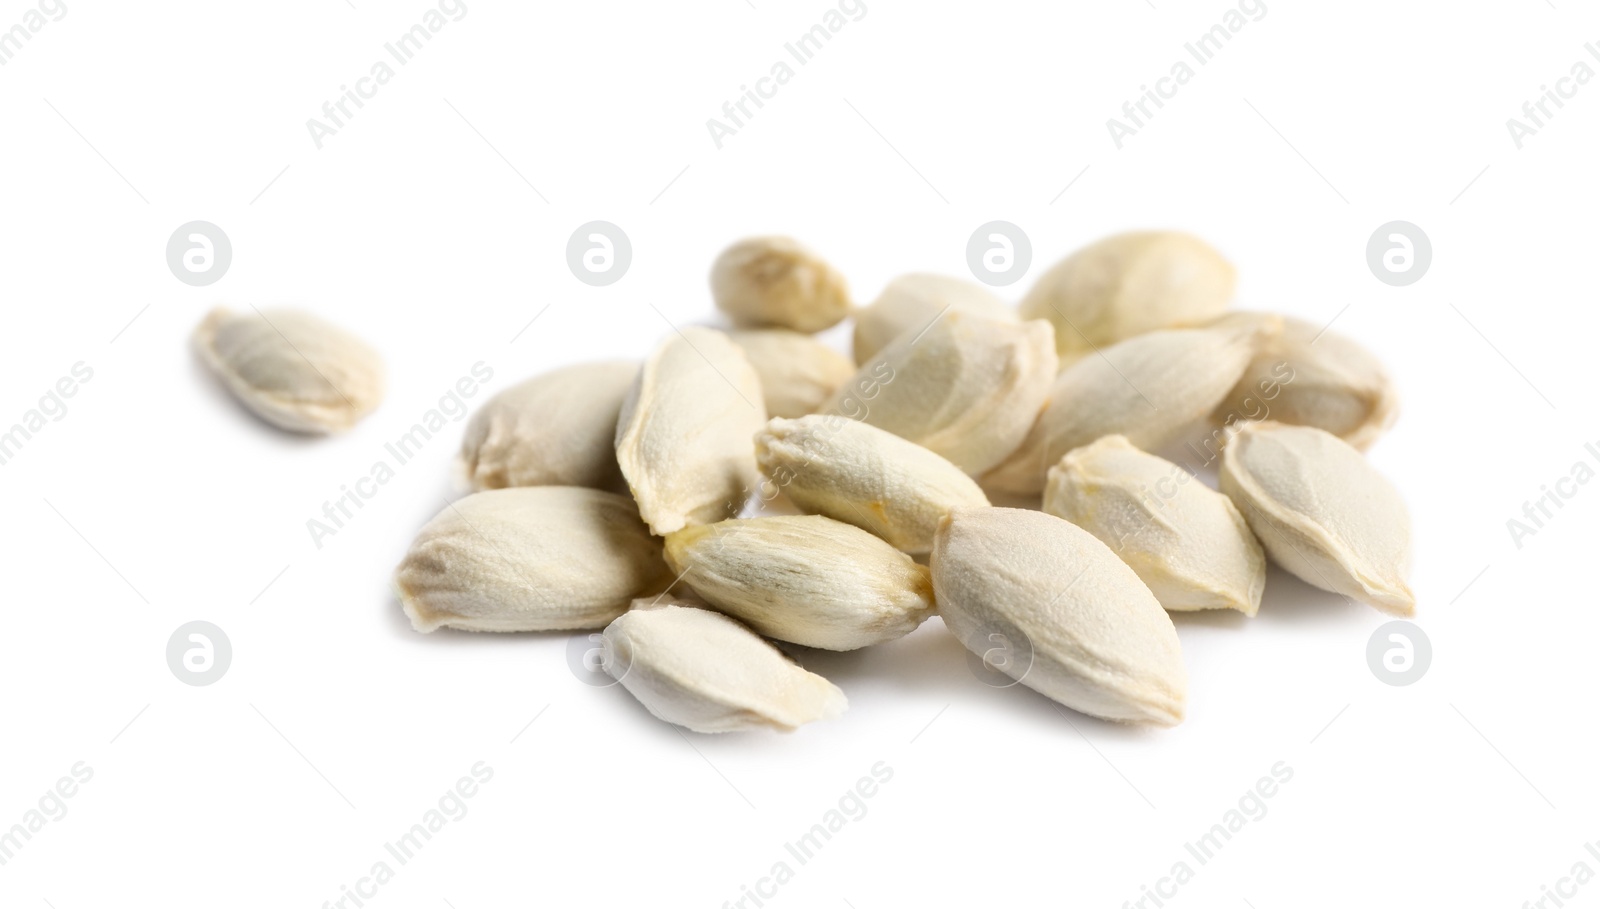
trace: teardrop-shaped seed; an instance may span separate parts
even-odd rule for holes
[[[483,404],[468,422],[457,464],[473,490],[548,485],[578,486],[620,491],[625,489],[617,461],[614,441],[620,408],[639,371],[638,362],[614,361],[579,364],[560,368],[507,388]]]
[[[800,515],[754,518],[686,528],[666,537],[667,562],[692,589],[717,609],[739,619],[767,637],[818,648],[843,651],[898,638],[917,628],[935,609],[927,569],[867,531],[821,516]]]
[[[939,532],[929,565],[944,622],[973,653],[986,657],[999,648],[1007,658],[992,665],[1023,684],[1075,710],[1118,722],[1174,725],[1183,719],[1188,680],[1173,622],[1138,576],[1102,542],[1069,522],[1039,512],[1005,508],[974,508],[955,510]]]
[[[536,631],[601,628],[628,609],[633,599],[666,590],[674,579],[663,562],[661,544],[640,521],[632,501],[621,495],[574,487],[540,486],[478,492],[449,505],[421,529],[395,573],[395,584],[403,607],[416,630],[428,633],[442,626],[471,631]]]
[[[1041,410],[1057,367],[1049,324],[1038,320],[1020,323],[997,320],[951,309],[921,332],[902,334],[863,365],[854,378],[838,390],[821,412],[841,415],[876,426],[936,452],[973,476],[1000,462],[1022,441]]]
[[[759,377],[767,414],[771,417],[797,417],[816,412],[835,391],[854,375],[856,367],[848,358],[810,336],[785,329],[733,331],[729,336],[743,351]]]
[[[1265,582],[1265,559],[1262,548],[1231,501],[1176,464],[1133,447],[1124,436],[1111,435],[1068,453],[1050,472],[1042,509],[1088,530],[1128,564],[1169,612],[1232,608],[1253,617],[1258,610]]]
[[[853,339],[853,356],[857,364],[864,363],[901,334],[926,328],[945,311],[952,308],[1004,321],[1018,321],[1016,310],[984,287],[970,281],[936,274],[914,273],[899,276],[888,283],[873,303],[856,312]]]
[[[623,404],[616,429],[615,448],[621,470],[638,504],[639,512],[655,534],[663,535],[688,525],[711,523],[739,512],[758,479],[751,438],[767,422],[759,378],[742,352],[723,332],[691,326],[672,334],[648,357]]]
[[[1233,386],[1254,354],[1261,332],[1277,330],[1277,321],[1231,325],[1212,328],[1159,330],[1140,335],[1085,357],[1062,372],[1050,389],[1049,402],[1023,443],[1001,464],[979,479],[986,490],[1020,495],[1037,494],[1044,488],[1047,470],[1069,451],[1111,434],[1124,434],[1132,445],[1151,451],[1174,441],[1187,429],[1204,418]]]
[[[783,492],[797,507],[863,528],[908,554],[929,552],[940,521],[955,506],[988,506],[988,500],[976,483],[952,463],[927,449],[878,428],[835,415],[814,415],[795,420],[774,419],[755,438],[758,465],[774,489]]]
[[[321,434],[347,430],[376,407],[383,396],[384,372],[381,358],[371,347],[350,333],[314,315],[299,310],[279,308],[239,315],[220,307],[213,310],[196,329],[191,340],[200,356],[240,401],[267,422],[290,431]]]
[[[715,611],[670,603],[635,607],[614,620],[604,631],[607,670],[657,718],[704,734],[761,729],[790,731],[809,722],[838,717],[848,704],[842,691],[822,677],[806,671],[744,625]]]
[[[740,328],[782,327],[811,334],[838,324],[850,311],[851,303],[845,279],[825,261],[790,237],[755,237],[734,243],[717,257],[709,278],[715,303]]]
[[[1274,562],[1310,585],[1368,603],[1386,612],[1408,617],[1415,612],[1415,598],[1407,583],[1411,542],[1409,513],[1398,492],[1353,446],[1320,429],[1268,422],[1242,424],[1225,446],[1219,484],[1238,508]]]
[[[1200,324],[1222,313],[1232,296],[1235,283],[1235,268],[1208,244],[1190,234],[1168,231],[1139,231],[1108,236],[1071,254],[1042,275],[1018,307],[1023,317],[1049,319],[1056,329],[1056,344],[1063,363],[1151,330]]]

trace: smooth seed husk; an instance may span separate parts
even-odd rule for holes
[[[1113,435],[1072,451],[1050,470],[1042,510],[1088,530],[1134,570],[1168,611],[1232,609],[1253,617],[1258,611],[1265,582],[1265,558],[1262,548],[1232,502],[1177,464],[1135,448],[1125,437]]]
[[[805,670],[744,625],[718,612],[672,602],[636,606],[610,623],[603,633],[607,652],[606,669],[657,718],[703,734],[769,729],[789,732],[809,722],[837,717],[848,707],[844,693],[826,679]]]
[[[995,319],[1014,322],[1019,320],[1016,310],[984,287],[970,281],[936,274],[910,273],[890,280],[873,303],[855,312],[852,350],[855,362],[861,365],[902,334],[919,331],[928,326],[945,311],[952,308]]]
[[[617,491],[625,491],[614,443],[620,410],[640,368],[636,361],[611,361],[571,365],[537,376],[498,393],[475,412],[467,425],[458,461],[459,470],[473,490],[545,485],[578,486]]]
[[[999,463],[1022,442],[1041,411],[1057,369],[1050,324],[1042,321],[1016,322],[997,320],[951,309],[921,332],[902,334],[863,365],[852,380],[839,389],[822,410],[876,426],[938,453],[969,474],[977,475]]]
[[[1005,508],[955,509],[940,530],[930,562],[935,591],[945,623],[973,653],[983,656],[999,645],[1010,657],[997,667],[1027,686],[1076,711],[1118,722],[1172,726],[1183,720],[1188,680],[1175,627],[1157,600],[1129,566],[1090,533],[1060,518],[1034,511]]]
[[[1360,450],[1366,450],[1396,422],[1399,406],[1399,395],[1389,374],[1377,357],[1358,343],[1325,327],[1298,318],[1284,317],[1282,333],[1266,337],[1236,386],[1216,409],[1212,418],[1220,424],[1242,419],[1269,420],[1295,425],[1310,426],[1328,431]]]
[[[1251,359],[1262,335],[1280,328],[1275,318],[1266,321],[1196,329],[1167,329],[1140,335],[1083,358],[1059,374],[1049,391],[1049,401],[1025,440],[999,465],[979,480],[990,492],[1034,496],[1044,489],[1047,471],[1068,452],[1110,434],[1125,435],[1131,444],[1149,451],[1177,440],[1186,430],[1202,421],[1234,386]]]
[[[1416,600],[1406,580],[1410,561],[1410,518],[1399,492],[1353,447],[1325,430],[1268,422],[1240,424],[1224,449],[1219,485],[1239,509],[1273,561],[1306,583],[1368,604],[1395,615],[1412,616]]]
[[[816,412],[837,390],[855,374],[856,367],[849,359],[808,335],[785,329],[736,330],[728,335],[743,351],[758,375],[768,416],[793,418]]]
[[[771,236],[743,239],[724,250],[713,263],[710,280],[714,302],[739,328],[783,328],[813,334],[835,325],[850,313],[852,306],[846,281],[833,267],[792,238]]]
[[[1233,295],[1236,277],[1234,267],[1211,246],[1187,233],[1168,231],[1141,231],[1108,236],[1071,254],[1040,277],[1018,307],[1023,317],[1049,319],[1055,327],[1057,348],[1063,363],[1151,330],[1200,324],[1222,313]]]

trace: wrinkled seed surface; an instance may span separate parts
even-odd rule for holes
[[[237,314],[220,307],[210,312],[193,333],[192,343],[202,359],[244,405],[268,422],[283,429],[305,433],[328,433],[346,430],[378,406],[384,391],[384,371],[381,358],[371,347],[350,333],[310,313],[284,308]]]
[[[572,487],[540,486],[478,492],[452,503],[421,529],[396,570],[394,580],[404,610],[416,630],[427,633],[443,626],[472,631],[538,631],[601,628],[626,610],[635,598],[667,590],[673,579],[662,558],[661,541],[651,536],[628,497],[596,490]]]

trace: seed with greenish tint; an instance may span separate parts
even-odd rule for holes
[[[350,333],[314,315],[299,310],[279,308],[239,315],[220,307],[213,310],[196,329],[191,339],[197,352],[237,398],[265,421],[289,431],[320,434],[347,430],[377,406],[383,396],[384,372],[381,358],[371,347]]]
[[[1262,548],[1231,501],[1176,464],[1133,447],[1124,436],[1112,435],[1068,453],[1049,473],[1042,510],[1081,526],[1103,542],[1136,572],[1168,611],[1233,609],[1252,616],[1257,613],[1265,582],[1265,559]]]
[[[844,693],[825,679],[807,671],[739,622],[714,611],[668,602],[652,605],[644,601],[617,618],[604,631],[607,670],[657,718],[704,734],[761,729],[792,730],[807,723],[839,716],[848,706]]]
[[[692,589],[717,609],[741,620],[766,637],[841,652],[891,640],[909,633],[934,612],[933,596],[927,569],[868,532],[823,516],[776,516],[723,522],[687,528],[667,536],[666,554],[669,565]]]
[[[1219,485],[1241,512],[1272,559],[1290,573],[1313,586],[1359,600],[1396,615],[1409,616],[1415,612],[1415,598],[1406,581],[1410,560],[1411,535],[1408,511],[1398,492],[1356,449],[1325,430],[1269,422],[1241,424],[1224,449]]]

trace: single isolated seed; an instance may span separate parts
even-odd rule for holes
[[[603,633],[607,670],[657,718],[704,734],[762,729],[789,731],[812,721],[835,718],[848,706],[844,693],[827,680],[804,669],[739,622],[714,611],[670,603],[652,606],[639,604],[610,623]]]
[[[781,491],[802,510],[823,515],[867,530],[901,551],[916,554],[929,552],[940,521],[956,506],[988,506],[988,500],[978,485],[951,462],[927,449],[878,428],[835,415],[814,415],[795,420],[773,419],[755,438],[757,463],[775,491]]]
[[[295,432],[322,434],[346,430],[378,406],[384,390],[384,371],[381,357],[362,340],[314,315],[285,307],[239,315],[220,307],[211,311],[196,329],[191,340],[203,361],[218,374],[232,393],[251,410],[271,424]]]
[[[1273,561],[1308,584],[1404,617],[1415,614],[1415,598],[1406,581],[1410,559],[1410,520],[1400,493],[1353,447],[1325,430],[1267,422],[1241,424],[1225,446],[1219,484],[1241,512]]]
[[[1106,435],[1122,434],[1136,447],[1151,451],[1170,443],[1207,416],[1236,383],[1252,357],[1262,334],[1277,330],[1277,321],[1227,324],[1212,328],[1159,330],[1140,335],[1083,358],[1062,372],[1049,390],[1049,402],[1025,440],[1001,464],[979,480],[991,492],[1021,495],[1037,494],[1044,488],[1047,470],[1072,449],[1087,445]]]
[[[839,389],[822,410],[874,425],[935,452],[973,476],[998,464],[1023,441],[1043,406],[1057,367],[1050,325],[1044,321],[1014,322],[997,320],[951,309],[920,332],[902,334],[862,366],[854,379]]]
[[[918,627],[935,609],[927,569],[868,532],[826,517],[804,515],[754,518],[686,528],[666,537],[666,558],[673,571],[715,608],[747,623],[760,634],[783,641],[842,652],[901,637]]]
[[[650,530],[660,536],[688,525],[710,523],[738,513],[758,479],[751,437],[767,422],[759,377],[742,352],[723,332],[691,326],[669,337],[647,358],[623,403],[616,428],[615,451],[622,473]]]
[[[774,236],[751,238],[737,242],[722,252],[715,261],[709,278],[715,303],[739,327],[780,327],[811,334],[833,326],[850,313],[851,304],[846,281],[836,270],[792,238]]]
[[[540,375],[500,392],[480,407],[467,424],[457,466],[473,490],[545,485],[576,486],[621,491],[625,489],[617,461],[614,440],[621,406],[640,369],[638,362],[610,361],[568,366]]]
[[[1229,498],[1207,487],[1183,467],[1135,448],[1124,436],[1112,435],[1068,453],[1049,473],[1042,509],[1090,532],[1130,566],[1169,612],[1232,608],[1252,617],[1258,610],[1265,582],[1265,558],[1261,546]]]
[[[856,312],[853,339],[853,356],[857,364],[863,364],[901,334],[920,331],[947,310],[952,308],[1005,321],[1018,321],[1017,311],[981,285],[961,279],[935,274],[913,273],[899,276],[888,283],[873,303]]]
[[[1088,531],[1046,513],[1007,508],[956,509],[940,529],[930,561],[935,592],[945,623],[973,653],[984,656],[1001,647],[1009,658],[995,666],[1023,684],[1076,711],[1118,722],[1175,725],[1183,719],[1188,680],[1176,631],[1168,615],[1133,570]]]
[[[829,397],[855,374],[856,367],[849,359],[810,336],[785,329],[733,331],[729,336],[742,350],[758,374],[768,415],[775,417],[797,417],[816,412]]]
[[[650,535],[630,500],[620,495],[584,488],[545,486],[480,491],[449,505],[420,531],[395,573],[395,585],[404,610],[417,631],[430,632],[442,626],[471,631],[540,631],[601,628],[628,609],[633,599],[667,590],[673,579],[662,559],[661,542]]]
[[[1240,419],[1272,420],[1293,425],[1313,426],[1338,436],[1357,448],[1364,450],[1393,425],[1398,413],[1398,393],[1381,361],[1357,342],[1299,318],[1284,317],[1282,334],[1266,337],[1239,382],[1213,414],[1217,423],[1230,423]]]
[[[1018,307],[1023,318],[1048,319],[1055,327],[1057,349],[1064,363],[1103,347],[1152,330],[1198,324],[1222,314],[1233,294],[1236,277],[1234,267],[1206,242],[1184,232],[1146,231],[1111,235],[1073,253],[1042,275]]]

